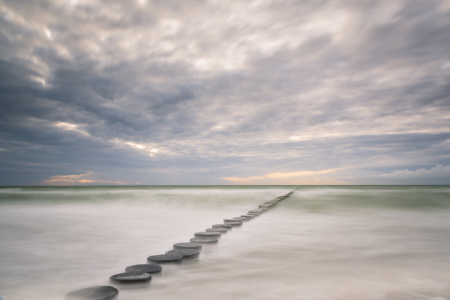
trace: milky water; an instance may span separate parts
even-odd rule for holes
[[[310,300],[379,299],[450,299],[450,187],[335,187],[331,186],[311,187],[302,186],[291,196],[266,213],[223,235],[217,245],[205,246],[197,260],[184,262],[180,265],[164,265],[162,275],[154,276],[149,286],[137,288],[120,288],[119,300],[162,299],[247,299],[306,299]],[[203,231],[226,218],[237,217],[265,202],[297,188],[292,186],[238,187],[142,187],[0,188],[0,295],[3,300],[50,300],[63,299],[67,292],[81,288],[98,285],[110,285],[109,276],[124,272],[125,267],[146,262],[147,256],[161,254],[171,249],[175,242],[188,242],[195,232]]]

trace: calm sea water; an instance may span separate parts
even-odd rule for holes
[[[432,299],[437,300],[450,299],[450,187],[346,186],[342,187],[328,186],[313,187],[301,186],[293,195],[265,214],[223,235],[217,246],[205,246],[198,260],[179,265],[163,266],[162,276],[154,277],[150,285],[139,289],[120,289],[120,300],[168,299],[217,300],[241,299],[252,300],[276,299],[341,300],[356,299],[375,300]],[[202,231],[226,218],[237,217],[265,202],[297,188],[289,186],[180,187],[78,187],[0,188],[0,297],[4,300],[63,300],[66,293],[76,289],[97,285],[109,285],[110,276],[124,271],[127,266],[146,262],[146,256],[160,254],[172,249],[173,243],[189,241],[195,232]]]

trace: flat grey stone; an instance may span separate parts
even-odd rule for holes
[[[214,228],[221,228],[232,229],[233,226],[232,225],[222,224],[215,224],[211,226]]]
[[[173,245],[174,250],[179,249],[192,249],[199,250],[199,252],[202,248],[202,245],[195,243],[178,243]]]
[[[198,238],[191,238],[190,241],[194,243],[204,243],[208,244],[217,243],[218,241],[218,239],[216,238],[210,238],[206,239]]]
[[[245,222],[251,220],[249,218],[237,217],[233,218],[234,221],[238,221]]]
[[[252,212],[248,212],[247,214],[251,216],[258,216],[262,213]]]
[[[160,265],[154,264],[138,264],[140,265],[135,265],[127,267],[125,270],[127,272],[139,272],[152,274],[154,273],[158,273],[162,271],[162,267]]]
[[[250,210],[249,213],[260,213],[264,212],[264,210],[258,209],[256,210]]]
[[[209,228],[205,230],[207,231],[205,232],[214,232],[225,233],[229,230],[226,228]]]
[[[151,280],[151,275],[147,273],[139,272],[124,272],[126,273],[122,273],[114,275],[110,277],[110,280],[117,283],[124,283],[128,284],[137,283],[142,283],[147,282]]]
[[[242,221],[234,219],[224,219],[224,221],[227,225],[228,224],[231,222],[238,222],[242,223]]]
[[[175,250],[171,250],[166,252],[166,254],[176,254],[180,255],[184,258],[194,258],[199,256],[200,252],[199,250],[193,249],[177,249]]]
[[[226,225],[230,225],[234,227],[237,227],[242,226],[242,222],[241,221],[237,221],[236,220],[232,221],[226,221]]]
[[[241,215],[241,217],[251,219],[255,217],[255,215]]]
[[[149,256],[148,259],[149,262],[162,263],[180,263],[182,260],[182,256],[177,254],[166,254],[162,255],[159,255]]]
[[[195,237],[198,238],[219,238],[221,235],[221,233],[217,232],[197,232],[196,234],[195,232]]]
[[[70,300],[104,300],[113,299],[117,296],[119,292],[116,288],[109,286],[95,286],[92,287],[76,290],[66,294],[65,299]]]

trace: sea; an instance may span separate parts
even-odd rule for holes
[[[119,288],[119,300],[242,300],[300,299],[305,300],[439,300],[450,299],[450,186],[116,186],[108,187],[0,187],[0,299],[5,300],[61,300],[70,291],[93,286],[112,285]],[[266,202],[292,191],[292,195],[268,211],[221,236],[217,245],[204,245],[199,258],[174,265],[163,265],[162,274],[153,276],[150,284],[143,286],[117,286],[109,281],[110,276],[123,272],[127,266],[146,263],[148,256],[162,254],[172,249],[174,243],[188,242],[194,235],[228,218],[238,217]]]

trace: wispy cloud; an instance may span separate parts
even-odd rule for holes
[[[429,185],[433,180],[437,180],[434,184],[450,184],[450,165],[447,166],[437,165],[435,167],[412,170],[404,169],[406,170],[399,170],[386,174],[379,175],[384,179],[392,180],[395,182],[407,182],[409,181],[414,183],[421,182],[427,182]]]

